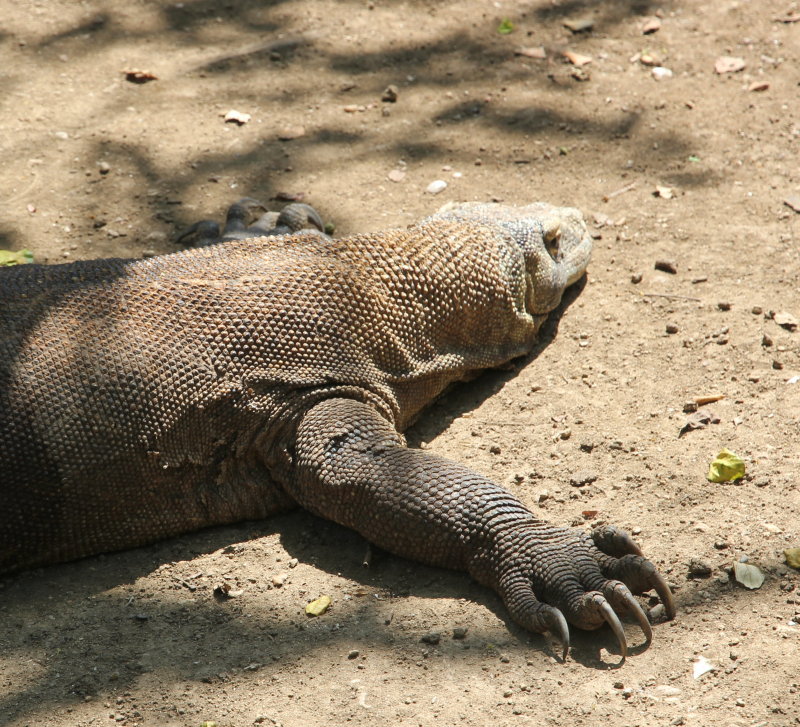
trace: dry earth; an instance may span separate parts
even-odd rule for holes
[[[800,546],[800,497],[797,486],[800,422],[800,333],[780,327],[768,312],[800,314],[800,217],[783,200],[800,192],[800,25],[794,0],[468,1],[90,0],[0,1],[0,77],[3,111],[0,145],[0,248],[30,248],[39,261],[171,252],[177,230],[247,194],[265,199],[300,193],[343,233],[406,224],[450,200],[548,201],[583,208],[595,229],[596,249],[587,284],[572,297],[536,355],[515,370],[489,374],[440,401],[410,434],[410,441],[461,460],[505,484],[553,522],[589,525],[584,514],[631,529],[673,584],[680,610],[677,620],[657,626],[653,645],[620,663],[609,631],[576,635],[566,664],[548,638],[526,634],[509,622],[498,599],[463,576],[385,556],[363,571],[359,537],[304,513],[195,534],[154,546],[22,574],[0,581],[0,723],[7,725],[302,725],[787,725],[800,723],[800,578],[784,561],[784,548]],[[704,478],[710,461],[725,446],[745,458],[749,475],[737,484],[712,484]],[[725,397],[703,407],[720,420],[679,437],[685,401],[710,393]],[[732,564],[745,556],[767,576],[761,589],[748,591],[730,579]],[[324,593],[334,604],[320,619],[306,618],[304,605]],[[717,75],[714,62],[723,55],[743,58],[745,69]],[[636,54],[652,55],[674,74],[660,82]],[[148,71],[158,78],[140,85],[125,80],[124,69]],[[563,60],[566,49],[592,58],[577,70]],[[212,589],[224,581],[240,596],[219,602]],[[242,127],[222,120],[231,108],[252,116]],[[642,34],[644,17],[661,16],[660,31]],[[573,34],[563,22],[593,20],[592,29]],[[438,178],[450,185],[436,197],[424,191]],[[388,85],[398,87],[395,103],[380,100]],[[542,46],[545,60],[514,52]],[[654,269],[658,260],[673,262],[674,274]],[[694,678],[700,657],[714,669]],[[419,641],[432,631],[442,634],[438,645]],[[463,641],[451,638],[458,626],[469,627]],[[657,186],[670,188],[674,197],[653,196]],[[506,17],[514,32],[497,32]],[[597,478],[580,488],[569,481]]]

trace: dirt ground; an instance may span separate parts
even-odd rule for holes
[[[800,497],[797,486],[800,422],[800,334],[774,312],[800,316],[800,215],[783,201],[800,193],[800,26],[797,0],[497,2],[482,0],[266,1],[0,0],[0,82],[3,110],[0,144],[0,248],[30,248],[38,262],[174,252],[176,232],[201,217],[220,217],[229,203],[246,194],[266,200],[299,193],[343,234],[406,224],[452,200],[550,201],[583,209],[597,243],[587,283],[570,299],[534,357],[512,371],[492,372],[440,400],[409,434],[411,442],[465,462],[510,488],[547,519],[564,524],[611,522],[631,530],[674,587],[680,615],[655,627],[654,642],[621,664],[611,632],[577,633],[566,664],[551,639],[526,633],[510,623],[499,599],[464,576],[385,556],[363,570],[360,537],[302,512],[199,533],[140,549],[29,572],[0,581],[0,724],[7,725],[325,725],[781,725],[800,724],[800,573],[785,565],[783,549],[800,546]],[[748,475],[734,485],[707,482],[708,464],[724,446],[745,458]],[[747,590],[731,578],[732,565],[745,558],[767,576],[761,589]],[[725,396],[700,408],[710,422],[679,437],[694,396]],[[314,620],[304,614],[305,603],[324,594],[334,599],[329,612]],[[715,73],[719,57],[742,58],[743,70]],[[126,80],[125,69],[156,75],[143,84]],[[213,589],[224,581],[237,597],[218,601]],[[251,116],[243,126],[223,120],[231,109]],[[586,20],[592,28],[573,33],[563,23]],[[425,190],[439,178],[449,185],[436,196]],[[643,24],[655,16],[661,29],[644,35]],[[657,81],[653,62],[673,73]],[[396,87],[396,101],[381,100],[390,84]],[[455,627],[468,627],[464,640],[451,637]]]

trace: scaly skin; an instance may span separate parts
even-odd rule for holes
[[[592,245],[579,212],[540,204],[519,208],[474,204],[448,208],[409,228],[332,241],[318,233],[250,238],[142,261],[102,260],[55,266],[24,266],[0,272],[0,555],[0,573],[138,545],[205,526],[263,517],[296,504],[355,529],[386,550],[427,563],[466,570],[501,595],[515,621],[534,631],[552,631],[568,647],[568,622],[587,630],[608,622],[627,651],[617,613],[632,613],[650,640],[648,619],[631,593],[656,588],[670,617],[675,613],[668,587],[626,534],[609,528],[588,535],[539,520],[513,495],[462,465],[406,446],[400,432],[449,385],[529,352],[545,316],[559,304],[564,289],[584,274]]]

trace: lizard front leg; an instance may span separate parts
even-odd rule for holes
[[[297,431],[295,476],[286,489],[306,509],[358,531],[368,540],[391,552],[432,565],[467,570],[476,580],[497,590],[516,623],[535,632],[550,631],[562,642],[565,656],[570,642],[567,621],[583,629],[593,629],[608,622],[618,639],[623,657],[628,649],[617,612],[633,614],[650,642],[652,636],[648,618],[632,594],[655,587],[670,618],[675,614],[671,593],[651,562],[643,557],[627,535],[612,528],[594,537],[578,530],[554,526],[536,517],[515,496],[467,467],[425,451],[406,448],[402,437],[371,405],[348,399],[333,399],[316,404],[303,418]]]

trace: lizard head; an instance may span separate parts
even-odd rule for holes
[[[502,228],[522,252],[525,270],[525,307],[530,315],[545,315],[558,306],[565,289],[583,276],[590,260],[592,241],[580,211],[573,208],[555,207],[545,203],[537,203],[519,207],[490,203],[447,204],[433,217],[475,223]],[[508,275],[519,276],[519,265],[509,264]]]

